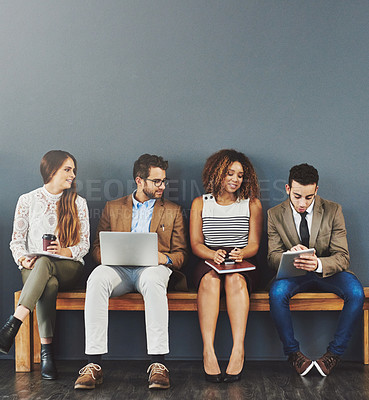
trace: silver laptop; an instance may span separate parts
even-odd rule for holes
[[[158,265],[158,244],[157,233],[116,232],[102,231],[99,234],[100,239],[101,261],[103,265],[138,266],[151,266]]]

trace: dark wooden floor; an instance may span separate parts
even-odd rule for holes
[[[74,382],[78,375],[78,370],[83,366],[83,362],[77,361],[57,361],[60,378],[56,381],[47,381],[41,380],[39,370],[29,373],[14,373],[14,361],[0,360],[0,400],[30,400],[93,399],[174,399],[178,400],[187,399],[227,399],[231,400],[252,399],[280,400],[284,399],[315,400],[352,400],[369,399],[369,367],[358,363],[342,362],[330,377],[322,378],[314,368],[306,377],[299,377],[285,362],[251,361],[247,362],[242,380],[232,384],[215,384],[207,383],[203,378],[202,363],[198,361],[168,361],[167,365],[170,370],[172,387],[168,390],[162,391],[152,391],[147,388],[146,375],[147,361],[105,361],[104,366],[104,383],[96,389],[91,391],[77,391],[73,389]]]

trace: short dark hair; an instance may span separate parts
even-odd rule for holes
[[[319,177],[318,172],[313,166],[306,163],[294,166],[290,169],[288,185],[291,187],[293,180],[298,183],[304,186],[314,184],[318,184]]]
[[[168,166],[168,161],[164,160],[161,156],[147,154],[143,154],[135,161],[133,170],[133,174],[134,180],[137,176],[145,179],[149,176],[151,167],[157,167],[163,170],[167,170]]]

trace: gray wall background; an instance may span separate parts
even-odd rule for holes
[[[0,233],[0,316],[3,323],[13,308],[12,293],[21,287],[20,275],[12,259],[8,246],[11,234],[14,209],[18,196],[40,186],[39,163],[43,154],[50,149],[64,149],[73,153],[79,162],[78,181],[80,193],[88,199],[93,237],[102,207],[107,201],[132,191],[131,171],[134,160],[145,151],[163,155],[171,162],[167,175],[173,179],[166,196],[189,210],[193,198],[202,192],[200,176],[205,159],[216,150],[229,146],[245,152],[253,162],[260,179],[264,211],[285,199],[283,188],[290,166],[306,161],[317,167],[320,173],[320,195],[342,204],[346,219],[353,269],[364,285],[368,285],[369,233],[366,212],[368,204],[368,80],[369,3],[365,1],[326,0],[316,1],[229,0],[225,1],[181,0],[31,1],[0,1],[0,128],[1,204]],[[111,312],[110,358],[146,358],[143,313]],[[333,334],[338,313],[295,313],[296,334],[302,340],[302,350],[312,357],[321,356]],[[250,315],[246,343],[246,354],[249,359],[283,358],[281,345],[268,315],[259,313]],[[171,358],[201,358],[201,340],[196,313],[171,313]],[[59,358],[84,358],[83,312],[65,312],[58,315],[57,353]],[[231,341],[227,316],[221,314],[216,341],[219,357],[225,359],[229,356]],[[361,360],[362,337],[359,325],[346,354],[346,359]]]

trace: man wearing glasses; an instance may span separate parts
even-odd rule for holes
[[[145,154],[140,156],[134,164],[133,175],[138,188],[132,194],[119,199],[107,202],[100,219],[92,249],[93,258],[101,265],[99,231],[142,232],[156,232],[158,236],[158,267],[132,267],[99,265],[90,275],[87,283],[85,309],[85,335],[88,364],[79,371],[80,376],[75,383],[75,389],[94,389],[96,385],[102,383],[101,356],[107,352],[108,314],[108,298],[135,291],[142,293],[145,303],[145,316],[147,345],[148,353],[151,357],[151,364],[148,369],[149,377],[149,389],[166,389],[170,387],[169,372],[164,364],[165,356],[169,351],[167,288],[170,276],[175,283],[175,290],[185,290],[185,277],[178,270],[185,264],[188,254],[185,225],[181,207],[162,197],[167,183],[166,172],[169,163],[156,155]]]

